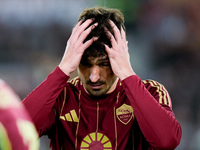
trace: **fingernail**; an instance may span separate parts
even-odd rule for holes
[[[94,29],[98,24],[99,23],[94,23],[96,24],[93,24],[91,28]]]
[[[94,41],[95,41],[100,37],[94,37]]]
[[[94,23],[95,28],[98,24],[97,21],[96,23]]]

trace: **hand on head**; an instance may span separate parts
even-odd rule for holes
[[[108,55],[112,70],[116,76],[122,80],[127,77],[131,75],[135,74],[131,67],[126,36],[124,29],[124,25],[123,16],[118,10],[107,9],[101,8],[92,8],[94,9],[85,10],[80,16],[80,20],[74,28],[70,37],[67,43],[66,49],[63,57],[59,65],[60,69],[69,76],[74,70],[76,70],[82,60],[82,56],[86,57],[86,59],[92,55],[92,57],[100,57],[103,55]],[[114,19],[114,22],[110,21]],[[89,50],[89,53],[85,53]],[[95,23],[93,23],[95,19]],[[96,28],[96,30],[92,29]]]
[[[96,23],[88,27],[93,21],[95,19],[89,19],[82,23],[82,20],[78,22],[76,26],[75,26],[69,39],[67,43],[67,44],[64,55],[59,65],[60,69],[67,75],[69,76],[78,66],[80,62],[82,56],[85,50],[86,49],[95,41],[99,38],[98,37],[94,37],[84,43],[85,38],[88,36],[92,29],[94,29],[98,24]]]
[[[132,69],[130,62],[130,58],[128,50],[128,43],[126,39],[126,35],[124,30],[121,26],[121,30],[119,30],[115,24],[110,19],[110,24],[113,28],[114,35],[112,35],[110,31],[105,28],[105,31],[107,35],[110,39],[112,47],[110,47],[107,45],[105,45],[105,49],[108,54],[109,59],[111,64],[112,69],[116,76],[120,78],[122,80],[127,77],[135,74],[133,70]]]

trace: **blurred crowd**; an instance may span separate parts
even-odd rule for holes
[[[150,78],[158,81],[166,87],[170,94],[172,100],[174,112],[183,129],[183,135],[181,143],[177,150],[196,150],[200,149],[199,139],[200,141],[200,92],[197,90],[200,89],[200,35],[200,0],[141,0],[137,5],[136,9],[129,9],[129,13],[124,16],[128,18],[126,15],[130,15],[126,25],[127,35],[133,68],[135,68],[136,73],[140,75],[142,79]],[[69,3],[65,3],[61,0],[59,0],[56,6],[59,7],[59,1],[62,1],[62,5],[66,4],[66,8],[62,10],[61,14],[68,17],[63,19],[68,19],[67,21],[61,21],[62,19],[53,19],[41,24],[35,24],[32,22],[44,22],[46,16],[32,18],[30,23],[22,23],[19,15],[10,16],[10,20],[5,21],[5,15],[0,14],[0,77],[10,84],[21,99],[22,99],[40,83],[58,64],[61,58],[72,29],[80,12],[86,7],[91,7],[95,4],[85,0],[80,3],[78,0]],[[45,15],[50,15],[44,4],[48,1],[43,1],[43,6],[45,11]],[[67,10],[75,12],[71,21]],[[7,2],[3,0],[0,0],[0,5]],[[105,6],[110,7],[106,2],[103,2]],[[72,9],[71,6],[76,6],[77,9]],[[129,8],[128,4],[128,0],[124,0]],[[124,5],[122,11],[125,11],[126,7]],[[48,149],[42,146],[42,150]],[[56,8],[58,12],[61,9]],[[24,13],[26,13],[24,8]],[[130,19],[132,15],[132,20]]]
[[[176,116],[182,124],[183,130],[183,136],[180,149],[189,149],[193,150],[200,149],[199,141],[200,135],[199,136],[200,126],[200,94],[198,90],[200,89],[200,68],[199,70],[200,62],[200,12],[199,8],[200,4],[200,0],[166,0],[162,1],[156,0],[146,2],[141,6],[139,19],[138,20],[138,25],[139,31],[148,42],[151,47],[151,51],[149,54],[151,65],[153,72],[153,77],[155,77],[167,87],[172,98],[174,111]]]

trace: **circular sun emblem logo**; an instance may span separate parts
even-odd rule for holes
[[[90,134],[85,137],[81,143],[81,148],[79,149],[84,150],[112,150],[112,146],[110,141],[109,138],[101,133],[95,132],[94,132]]]

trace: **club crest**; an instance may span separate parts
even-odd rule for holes
[[[121,122],[126,125],[127,124],[129,123],[134,116],[133,113],[133,109],[130,105],[124,104],[122,106],[116,109],[116,113],[117,117],[119,120]]]

